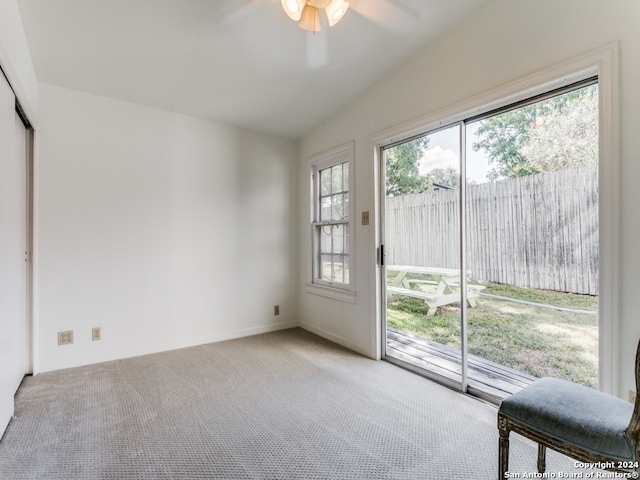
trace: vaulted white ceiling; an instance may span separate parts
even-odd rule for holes
[[[351,8],[339,24],[314,34],[303,31],[285,15],[278,0],[18,0],[38,80],[60,86],[292,138],[299,137],[405,60],[414,52],[487,0],[350,0]]]

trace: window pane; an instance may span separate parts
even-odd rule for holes
[[[348,283],[348,230],[345,225],[320,225],[317,227],[320,240],[320,278],[326,281],[344,283]]]
[[[319,226],[320,232],[320,243],[321,247],[320,253],[323,254],[328,253],[332,253],[332,239],[333,241],[332,232],[332,226]]]
[[[332,218],[331,209],[332,211],[331,198],[332,197],[321,198],[320,203],[321,203],[320,216],[319,220],[324,221],[331,220]]]
[[[322,254],[327,253],[346,253],[344,247],[345,239],[344,230],[345,230],[343,225],[322,225],[317,228],[320,228],[321,252]]]
[[[349,235],[350,237],[349,230],[349,225],[345,223],[344,228],[344,237],[343,235],[344,243],[344,253],[348,255],[349,253]]]
[[[331,192],[331,174],[330,169],[320,170],[320,195],[323,196],[329,195]]]
[[[332,193],[337,193],[342,192],[343,186],[343,164],[332,167]]]
[[[332,258],[333,263],[332,276],[332,281],[335,281],[344,283],[344,270],[345,272],[344,263],[344,257],[339,255],[334,255]]]
[[[320,253],[331,253],[331,242],[332,238],[330,234],[330,227],[320,227]]]
[[[320,274],[320,279],[327,281],[331,281],[332,261],[332,255],[321,255]]]
[[[348,170],[348,166],[345,162],[345,164],[343,164],[343,189],[341,189],[345,192],[348,192],[349,188],[349,179]]]
[[[342,218],[349,218],[349,193],[347,192],[343,195],[344,209],[344,217]]]
[[[345,217],[344,212],[343,198],[342,194],[332,196],[332,213],[331,220],[340,220]]]
[[[339,225],[335,225],[333,231],[333,241],[332,252],[335,253],[340,253],[340,254],[344,253],[344,230],[343,226]]]

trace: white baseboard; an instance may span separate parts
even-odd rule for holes
[[[222,332],[211,335],[183,340],[179,342],[161,343],[142,345],[133,349],[114,349],[95,355],[83,355],[71,358],[57,358],[48,362],[45,368],[38,369],[34,374],[49,372],[68,368],[72,368],[105,362],[130,358],[186,348],[261,334],[298,327],[298,322],[281,322],[235,330]]]
[[[297,325],[301,328],[317,335],[340,345],[353,351],[369,358],[375,359],[368,350],[366,346],[363,346],[353,342],[343,337],[310,324],[308,323],[302,322]]]

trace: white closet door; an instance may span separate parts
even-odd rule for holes
[[[5,78],[0,73],[0,436],[4,431],[14,412],[14,395],[26,371],[27,347],[27,267],[26,258],[27,236],[27,210],[26,131],[15,111],[15,98]]]

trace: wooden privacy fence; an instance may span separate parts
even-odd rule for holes
[[[593,295],[598,295],[598,184],[596,167],[546,173],[467,186],[467,263],[473,279],[517,286]],[[385,237],[386,263],[394,265],[409,265],[427,267],[460,268],[460,239],[459,188],[449,189],[430,189],[425,193],[386,198]]]

